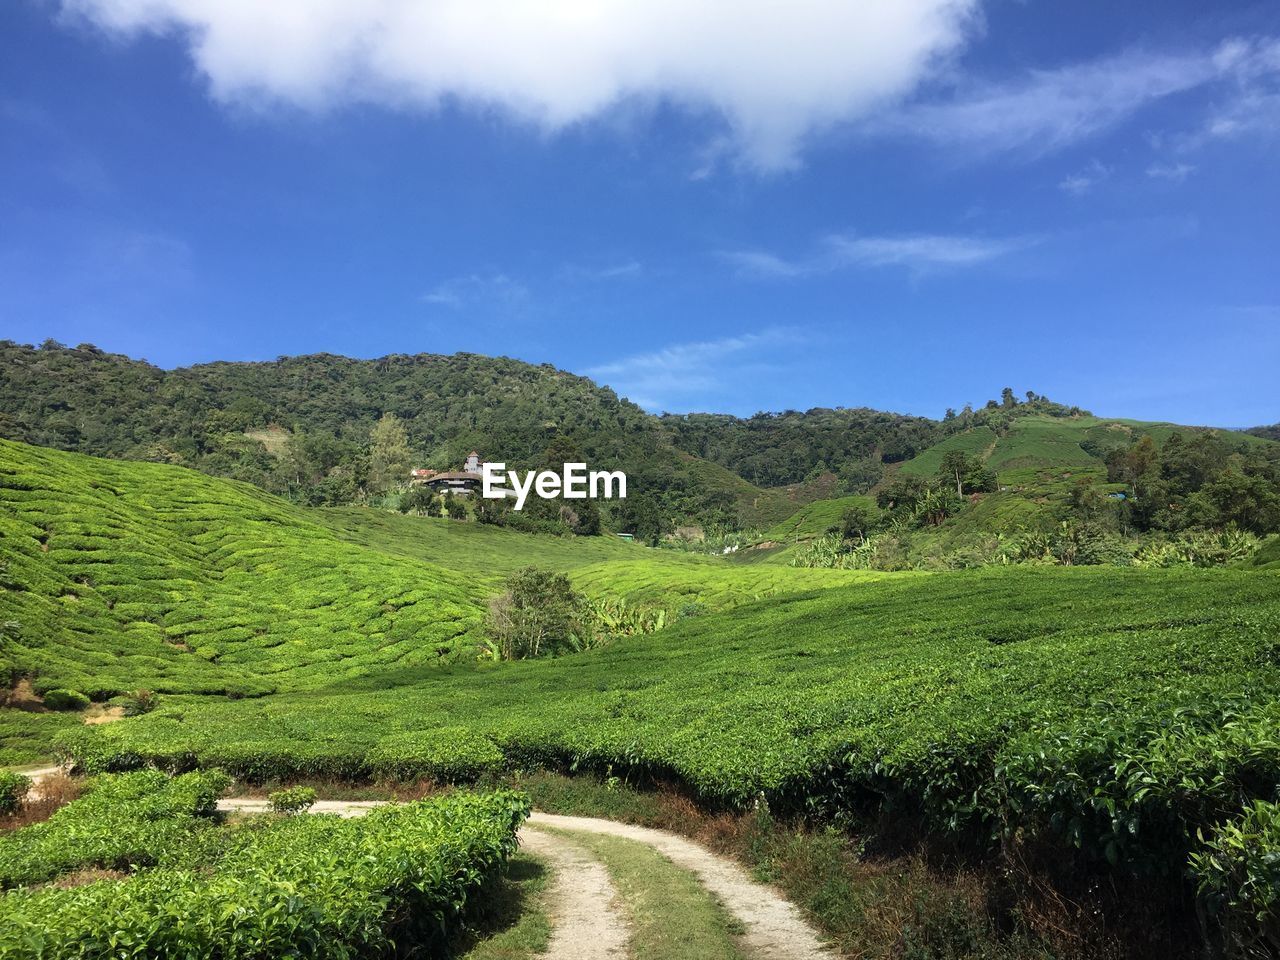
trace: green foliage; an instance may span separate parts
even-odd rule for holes
[[[492,659],[517,660],[557,654],[575,648],[574,638],[583,636],[589,628],[583,597],[574,590],[566,575],[529,566],[508,579],[504,592],[491,601],[486,626],[486,644],[484,649]]]
[[[588,620],[597,634],[606,639],[654,633],[667,625],[669,618],[665,609],[630,605],[625,598],[583,598]]]
[[[868,503],[860,502],[850,505],[841,516],[838,532],[842,539],[851,541],[860,542],[866,540],[881,520],[878,511]]]
[[[302,813],[314,805],[317,797],[315,789],[303,786],[297,786],[279,790],[268,794],[268,799],[271,809],[278,814],[287,815],[294,815]]]
[[[1204,430],[1186,436],[1174,433],[1160,447],[1148,436],[1129,447],[1113,449],[1106,458],[1109,481],[1125,484],[1127,517],[1139,530],[1177,531],[1194,526],[1220,529],[1235,527],[1259,535],[1280,531],[1280,457],[1272,444],[1246,441],[1246,434],[1227,438]]]
[[[549,366],[475,355],[393,355],[370,361],[318,354],[259,363],[212,363],[168,371],[87,345],[70,348],[51,342],[37,348],[0,340],[0,437],[81,453],[194,467],[210,475],[245,480],[309,506],[348,504],[397,490],[412,465],[455,470],[472,448],[517,468],[542,468],[552,444],[571,445],[581,461],[624,471],[653,498],[664,524],[695,520],[708,493],[726,492],[752,522],[776,522],[797,506],[787,495],[763,491],[723,467],[678,450],[661,422],[607,388]]]
[[[677,445],[689,453],[721,464],[753,483],[766,487],[802,482],[819,462],[839,470],[849,492],[861,492],[875,482],[876,464],[909,459],[938,440],[937,423],[926,418],[905,416],[867,409],[816,409],[804,412],[762,413],[746,419],[716,414],[664,415],[661,423],[672,431]],[[850,465],[861,462],[859,469]]]
[[[456,496],[451,492],[447,492],[443,499],[443,506],[445,515],[450,519],[455,520],[465,520],[467,515],[466,507],[460,497]]]
[[[121,880],[108,880],[70,888],[9,891],[0,902],[6,921],[0,928],[0,957],[114,958],[124,956],[204,958],[305,956],[341,960],[403,952],[437,955],[482,887],[499,870],[516,848],[515,831],[530,811],[526,797],[505,790],[484,796],[464,793],[376,810],[358,820],[319,816],[281,818],[234,828],[211,829],[195,843],[175,842],[165,863]]]
[[[893,537],[865,537],[855,542],[848,539],[841,533],[833,533],[808,542],[795,553],[789,562],[790,566],[817,569],[852,570],[893,569],[896,562],[895,555],[892,549]]]
[[[21,807],[28,792],[32,785],[31,779],[21,774],[5,771],[0,771],[0,815],[11,814]]]
[[[79,711],[87,708],[91,702],[89,697],[75,690],[67,689],[51,689],[44,694],[44,703],[49,709],[63,711]]]
[[[503,753],[489,737],[464,727],[447,727],[428,732],[400,733],[381,739],[367,757],[372,776],[380,780],[403,781],[427,780],[439,783],[460,783],[473,782],[484,774],[498,769],[503,763]]]
[[[400,498],[398,509],[403,514],[411,513],[421,516],[431,516],[438,515],[438,509],[435,496],[429,488],[421,485],[411,486]]]
[[[407,483],[409,471],[413,457],[405,427],[394,413],[386,412],[373,427],[370,434],[369,484],[373,493],[384,493],[403,486]]]
[[[1200,893],[1212,914],[1221,924],[1223,945],[1230,953],[1243,957],[1263,956],[1280,951],[1280,807],[1274,802],[1255,800],[1240,817],[1219,826],[1206,843],[1204,849],[1191,857],[1191,872],[1198,881]]]
[[[1185,533],[1170,541],[1158,541],[1145,546],[1134,555],[1132,561],[1135,566],[1156,567],[1190,566],[1209,567],[1236,564],[1249,559],[1259,549],[1260,543],[1257,537],[1248,532],[1230,528],[1222,531],[1202,531]]]
[[[168,862],[174,851],[212,827],[210,818],[220,793],[229,785],[229,779],[219,771],[190,773],[171,778],[157,770],[103,776],[93,781],[84,796],[56,812],[46,821],[0,836],[0,889],[39,883],[76,869],[95,868],[126,870]]]
[[[144,688],[140,688],[125,696],[123,707],[125,717],[138,716],[151,712],[157,705],[157,695],[152,691]]]

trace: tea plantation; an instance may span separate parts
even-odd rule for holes
[[[1280,574],[1267,570],[1020,568],[890,575],[733,563],[593,539],[565,540],[360,510],[306,511],[247,487],[168,467],[103,461],[0,443],[0,543],[5,559],[0,621],[19,624],[6,635],[6,658],[41,691],[71,687],[99,699],[143,685],[161,691],[159,707],[146,715],[97,727],[70,726],[58,736],[62,751],[86,771],[218,768],[250,781],[310,776],[466,782],[507,768],[540,766],[674,780],[710,806],[747,807],[762,797],[774,808],[841,822],[913,822],[980,855],[1016,841],[1086,868],[1202,885],[1206,900],[1234,917],[1272,910],[1280,758]],[[530,562],[565,570],[587,592],[662,607],[673,614],[668,628],[558,659],[481,666],[468,654],[486,602],[506,574]],[[299,843],[364,843],[317,828]],[[75,915],[90,894],[71,891],[55,907]]]
[[[209,819],[214,797],[229,781],[221,773],[186,774],[171,781],[153,771],[98,778],[87,796],[60,810],[50,821],[0,836],[0,869],[7,892],[0,894],[0,957],[114,958],[128,956],[200,958],[296,956],[346,958],[433,949],[450,935],[483,885],[515,850],[515,831],[529,811],[526,797],[507,791],[484,794],[461,793],[376,811],[357,821],[328,816],[268,817],[222,826]],[[75,871],[114,870],[117,875],[98,879]],[[31,886],[52,877],[64,881],[56,885]]]
[[[670,608],[687,603],[723,607],[784,591],[851,582],[866,575],[788,569],[749,571],[701,557],[654,551],[610,539],[534,537],[494,527],[362,510],[306,510],[274,498],[256,488],[165,465],[103,460],[0,440],[0,687],[28,677],[35,695],[66,689],[102,701],[142,687],[158,693],[240,698],[340,685],[470,660],[487,601],[508,574],[533,562],[573,572],[588,592]],[[65,714],[0,710],[0,762],[17,763],[47,756],[50,735],[74,723]]]

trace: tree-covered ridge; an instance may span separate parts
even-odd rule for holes
[[[1247,434],[1271,440],[1280,441],[1280,423],[1268,426],[1262,426],[1250,428],[1244,431]]]
[[[765,487],[797,483],[827,471],[837,474],[843,493],[862,493],[881,482],[889,466],[923,456],[951,437],[983,430],[1002,435],[1024,418],[1081,419],[1091,415],[1077,406],[1064,405],[1029,390],[1021,401],[1008,386],[999,397],[977,408],[967,404],[959,413],[949,408],[941,420],[862,408],[814,408],[806,411],[760,412],[749,418],[703,413],[663,416],[662,422],[671,432],[677,447],[727,467],[751,482]]]
[[[169,371],[88,345],[71,348],[49,341],[38,348],[0,340],[0,437],[96,455],[171,463],[246,481],[305,505],[345,505],[399,490],[410,466],[455,467],[472,448],[521,469],[579,459],[629,473],[630,498],[601,507],[601,515],[564,523],[559,503],[520,519],[528,529],[631,531],[650,544],[688,523],[715,533],[771,527],[815,499],[881,490],[897,471],[932,476],[948,453],[962,451],[1003,475],[1022,468],[1102,469],[1106,454],[1145,435],[1162,444],[1179,426],[1101,419],[1028,390],[1020,399],[1010,387],[981,406],[947,411],[942,421],[857,407],[757,414],[749,418],[702,413],[653,417],[609,389],[553,367],[474,355],[393,355],[369,361],[324,354],[245,363],[217,362]],[[1246,433],[1228,432],[1231,448],[1268,442]]]
[[[661,444],[658,433],[644,411],[591,381],[547,366],[473,355],[394,355],[368,361],[323,354],[244,363],[215,362],[169,371],[88,345],[71,348],[48,342],[38,348],[0,341],[0,430],[7,438],[91,454],[179,462],[227,475],[276,472],[275,458],[243,434],[281,425],[295,435],[288,454],[298,466],[324,469],[351,458],[365,445],[376,422],[390,412],[406,424],[412,449],[424,466],[453,467],[473,448],[497,451],[515,464],[535,460],[554,436],[571,436],[588,456],[614,462],[652,453]]]
[[[725,466],[751,482],[766,487],[800,482],[817,471],[838,472],[859,464],[874,472],[880,464],[908,460],[940,439],[937,421],[865,408],[845,409],[814,408],[804,412],[758,413],[749,418],[705,413],[663,416],[662,421],[682,450]]]

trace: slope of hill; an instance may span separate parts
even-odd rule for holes
[[[926,418],[866,409],[834,409],[816,408],[803,412],[759,413],[749,419],[717,414],[664,415],[662,422],[682,450],[727,467],[750,482],[768,487],[799,483],[818,470],[838,470],[856,461],[896,462],[911,458],[937,441],[940,435],[938,422]]]
[[[1272,650],[1280,619],[1276,574],[1264,571],[1017,569],[898,575],[734,563],[590,538],[564,539],[358,509],[319,510],[294,506],[252,487],[165,465],[124,463],[0,441],[0,541],[6,561],[0,594],[6,665],[40,692],[76,684],[99,698],[141,685],[162,691],[157,710],[138,718],[62,731],[63,745],[88,767],[220,765],[251,780],[316,775],[360,779],[382,769],[427,776],[460,745],[482,749],[489,761],[674,779],[707,801],[742,806],[763,793],[772,806],[872,824],[892,822],[902,810],[980,854],[1006,829],[1077,869],[1132,878],[1155,865],[1168,903],[1185,904],[1187,860],[1215,826],[1269,796],[1280,776],[1274,745],[1280,677]],[[531,561],[566,570],[583,590],[682,613],[668,629],[558,659],[480,667],[461,656],[502,576]],[[5,710],[0,729],[27,731],[0,756],[9,763],[48,749],[50,729],[22,726]]]
[[[432,683],[283,694],[256,701],[178,704],[63,741],[90,768],[148,762],[179,769],[195,760],[253,778],[285,779],[302,774],[365,778],[389,764],[403,776],[425,775],[457,745],[485,744],[497,763],[681,782],[705,801],[742,808],[765,799],[771,811],[802,812],[890,830],[912,823],[986,856],[1003,840],[1053,862],[1056,869],[1128,890],[1141,877],[1144,905],[1177,913],[1192,894],[1186,868],[1217,826],[1270,799],[1280,776],[1276,731],[1280,673],[1271,653],[1280,623],[1280,593],[1273,573],[1117,570],[989,570],[917,576],[788,596],[682,621],[665,631],[574,656],[443,675]]]
[[[472,355],[394,355],[370,361],[327,355],[288,357],[264,363],[211,363],[168,371],[87,345],[71,348],[49,343],[37,349],[0,340],[0,437],[94,455],[174,463],[215,475],[250,481],[268,490],[313,503],[348,503],[366,483],[370,430],[383,414],[392,413],[404,423],[417,465],[451,468],[474,449],[518,467],[545,466],[544,453],[553,442],[567,443],[589,462],[636,475],[638,488],[658,502],[669,518],[698,518],[726,498],[751,523],[773,523],[798,506],[791,494],[762,490],[723,467],[676,450],[654,417],[589,380],[543,365]]]
[[[168,465],[119,462],[0,440],[0,660],[7,686],[24,677],[34,694],[69,688],[100,701],[143,687],[163,694],[239,697],[330,686],[373,677],[395,678],[471,660],[488,598],[500,591],[503,578],[532,563],[568,572],[592,595],[640,602],[676,613],[683,605],[715,610],[764,596],[850,582],[866,575],[829,576],[808,570],[741,570],[709,557],[654,550],[608,538],[561,538],[441,519],[412,517],[360,508],[320,509],[294,506],[255,487]],[[49,713],[17,718],[11,711],[0,722],[19,739],[27,727],[62,725]]]

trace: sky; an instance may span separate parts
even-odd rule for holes
[[[993,0],[555,0],[10,0],[0,6],[0,339],[93,344],[167,367],[322,351],[362,357],[415,352],[501,354],[586,374],[654,412],[728,412],[866,406],[931,416],[996,396],[1006,384],[1111,415],[1238,427],[1280,420],[1280,3]]]

